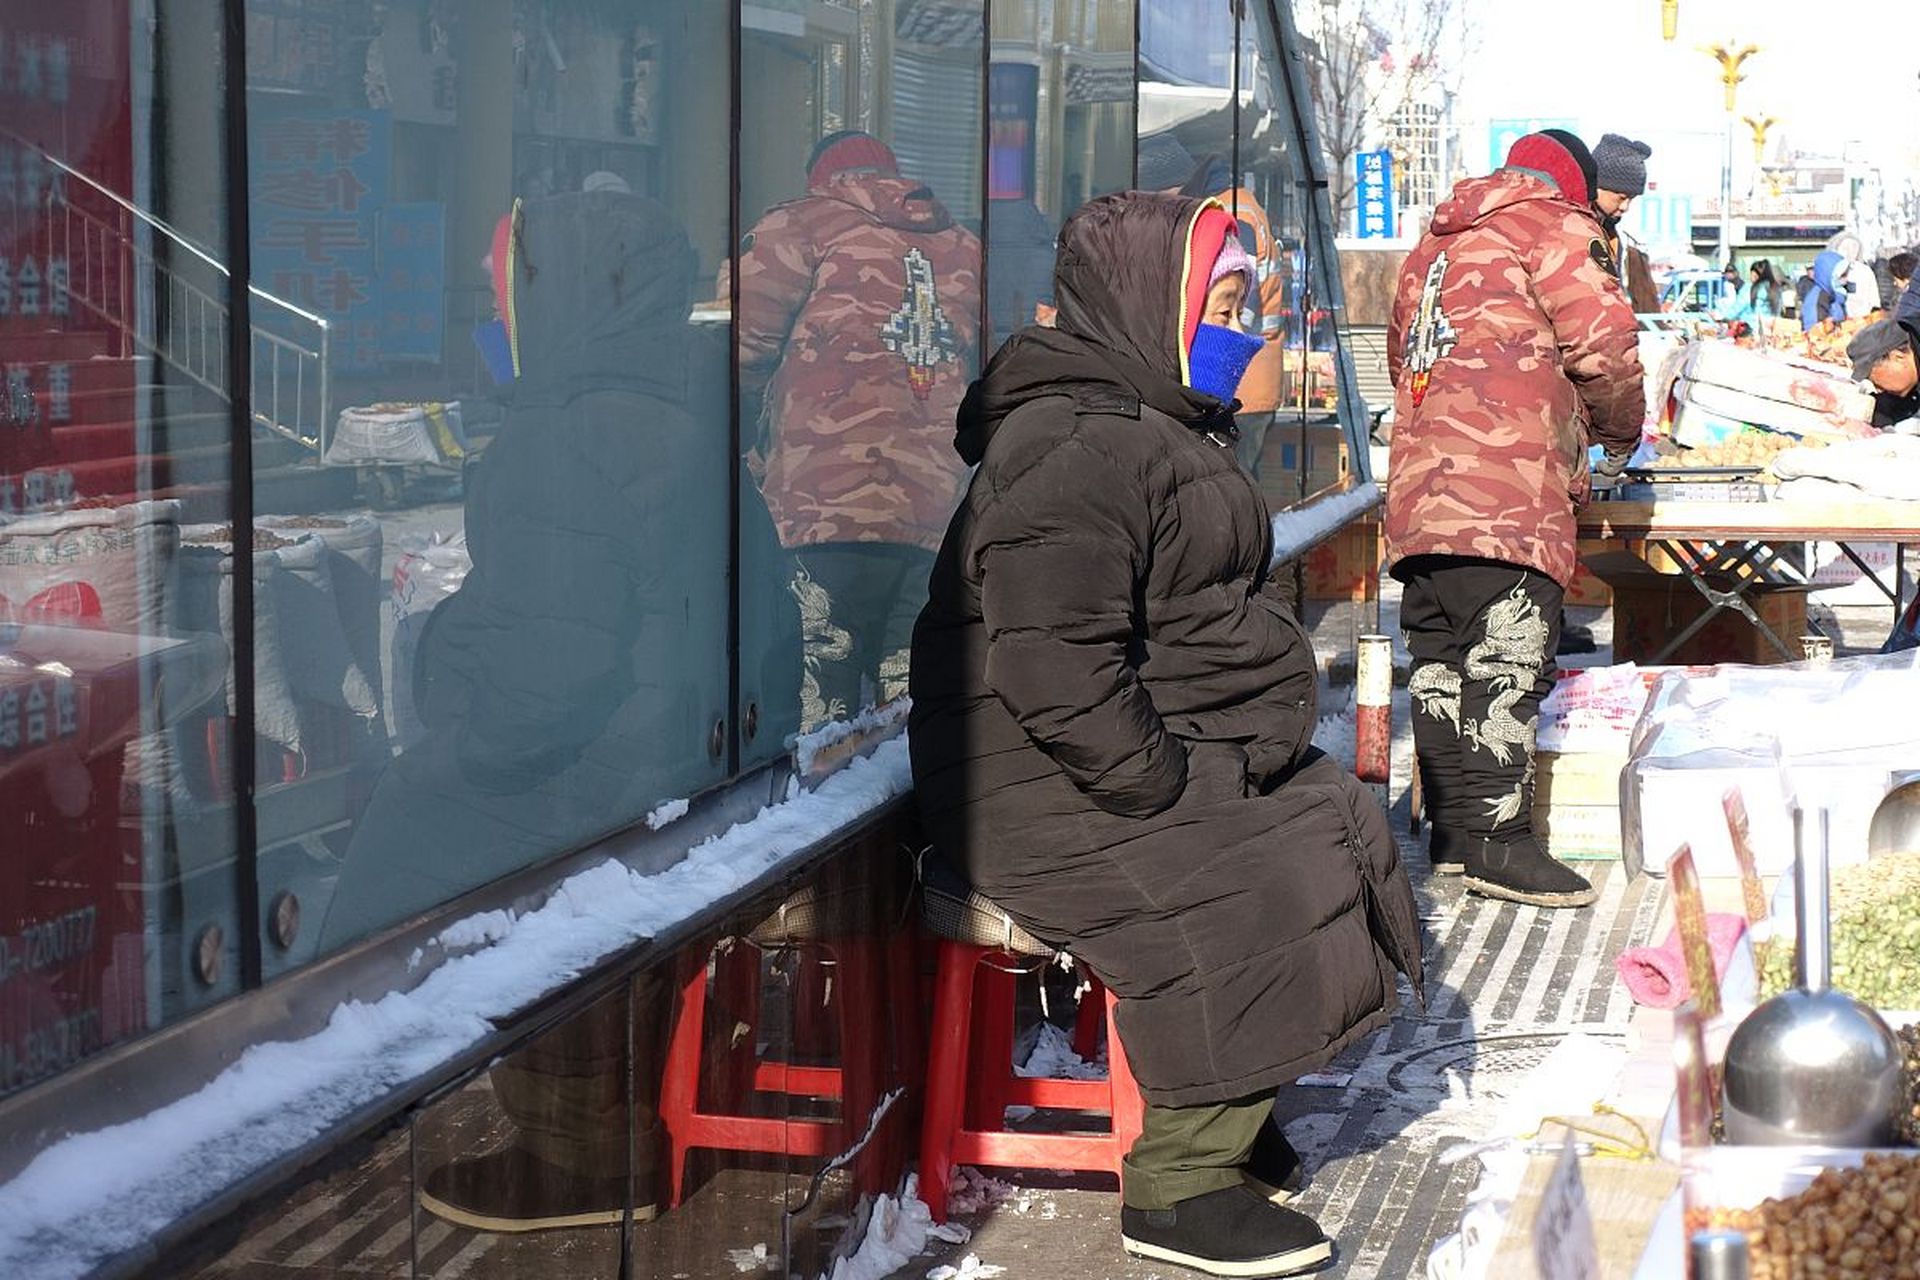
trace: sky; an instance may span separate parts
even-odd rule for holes
[[[1454,118],[1462,125],[1469,171],[1483,172],[1489,145],[1486,121],[1514,117],[1569,119],[1590,143],[1607,131],[1624,133],[1656,145],[1649,176],[1664,187],[1716,191],[1726,121],[1718,66],[1698,45],[1729,42],[1759,45],[1738,91],[1737,115],[1771,115],[1779,121],[1769,135],[1769,153],[1782,138],[1799,150],[1869,159],[1885,167],[1920,173],[1920,2],[1908,0],[1680,0],[1678,37],[1670,44],[1661,39],[1660,0],[1464,0],[1473,15],[1474,48],[1463,72]],[[1751,134],[1738,124],[1736,154],[1741,165],[1751,164]]]

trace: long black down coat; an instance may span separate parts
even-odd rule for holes
[[[1306,634],[1266,579],[1272,521],[1258,491],[1234,460],[1228,406],[1180,383],[1179,308],[1187,241],[1201,201],[1134,194],[1093,200],[1063,228],[1056,272],[1058,329],[1027,329],[1004,344],[962,405],[957,448],[978,470],[944,540],[912,646],[911,754],[919,803],[935,847],[1037,936],[1072,949],[1120,996],[1119,1027],[1132,1067],[1150,1103],[1183,1107],[1246,1098],[1316,1069],[1387,1021],[1398,969],[1419,985],[1420,949],[1412,893],[1381,808],[1364,788],[1309,745],[1316,714],[1314,657]]]

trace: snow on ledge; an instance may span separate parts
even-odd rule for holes
[[[1273,559],[1276,563],[1292,559],[1342,526],[1378,505],[1383,498],[1378,483],[1369,481],[1333,497],[1315,501],[1305,506],[1275,514],[1272,518],[1274,541]]]
[[[232,1066],[194,1093],[139,1119],[56,1142],[0,1189],[0,1275],[12,1280],[68,1280],[135,1246],[234,1183],[318,1137],[350,1113],[454,1057],[490,1033],[493,1020],[506,1017],[582,973],[612,952],[658,933],[740,888],[911,788],[904,735],[853,761],[809,792],[793,787],[786,800],[694,848],[684,861],[656,874],[644,876],[611,859],[563,881],[541,908],[516,917],[497,912],[454,924],[442,935],[482,949],[446,960],[411,990],[339,1005],[324,1029],[302,1040],[256,1043]]]

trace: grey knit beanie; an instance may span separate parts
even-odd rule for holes
[[[1653,151],[1650,145],[1608,132],[1593,149],[1598,189],[1633,197],[1641,196],[1647,187],[1646,161]]]

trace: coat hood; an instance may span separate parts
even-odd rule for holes
[[[1811,274],[1815,284],[1830,294],[1839,294],[1842,286],[1838,278],[1849,264],[1846,258],[1840,253],[1830,250],[1826,250],[1817,255],[1813,262]]]
[[[1435,234],[1450,235],[1464,231],[1503,210],[1528,201],[1551,201],[1592,213],[1568,198],[1550,182],[1533,174],[1504,167],[1485,177],[1463,180],[1455,185],[1449,197],[1436,210],[1430,227]]]
[[[1190,237],[1203,211],[1220,208],[1215,201],[1154,194],[1126,193],[1096,198],[1077,211],[1061,231],[1054,277],[1057,328],[1029,328],[1009,338],[969,390],[960,410],[956,447],[969,465],[979,462],[1000,422],[1025,403],[1046,396],[1070,396],[1089,410],[1135,415],[1144,403],[1199,431],[1232,431],[1232,404],[1184,385],[1186,311],[1191,262]]]
[[[809,186],[809,195],[840,201],[860,210],[888,227],[923,233],[942,231],[953,225],[951,215],[927,185],[914,179],[870,171],[842,171]]]
[[[685,233],[664,207],[648,198],[610,191],[565,194],[516,206],[508,239],[502,306],[512,340],[517,373],[516,402],[563,401],[580,392],[614,386],[640,386],[679,400],[686,380],[689,310],[696,258]]]

